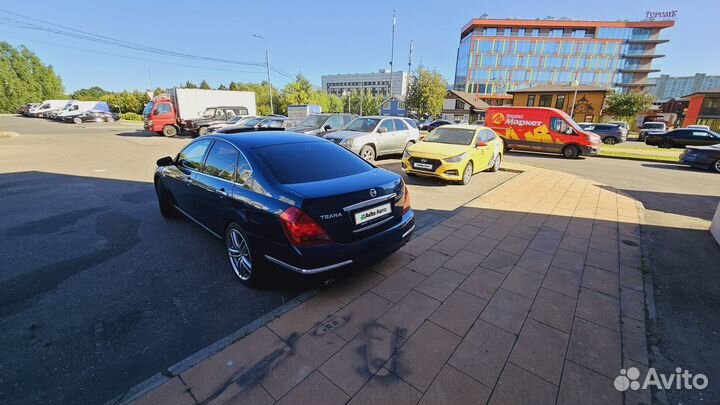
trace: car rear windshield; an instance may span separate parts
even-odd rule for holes
[[[663,123],[645,123],[644,126],[644,128],[649,129],[661,129],[665,126],[664,125]]]
[[[293,143],[266,146],[253,149],[254,154],[270,172],[277,182],[284,184],[293,184],[319,181],[349,176],[373,170],[373,166],[368,163],[353,153],[340,146],[334,144],[328,141]]]
[[[475,131],[471,129],[453,128],[438,127],[425,138],[423,142],[440,143],[460,145],[470,145],[473,139]]]

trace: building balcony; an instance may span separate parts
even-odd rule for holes
[[[615,86],[620,87],[629,87],[627,88],[634,87],[649,87],[656,86],[656,84],[655,83],[641,82],[630,82],[626,83],[615,83]]]
[[[661,54],[624,54],[623,53],[622,58],[633,59],[641,59],[646,58],[650,59],[657,58],[665,57],[667,55]]]
[[[652,73],[659,72],[662,70],[658,69],[638,67],[633,67],[631,68],[621,68],[619,69],[621,73]]]
[[[628,38],[627,43],[644,44],[657,44],[669,42],[669,40],[667,39],[661,39],[657,38],[655,39],[629,39]]]

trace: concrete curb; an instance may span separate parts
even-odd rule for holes
[[[638,161],[642,161],[658,163],[675,164],[681,165],[679,164],[682,164],[678,161],[676,162],[658,159],[643,159],[626,157],[616,156],[600,155],[596,155],[592,157],[611,159],[625,160]]]

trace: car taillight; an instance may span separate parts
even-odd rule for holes
[[[281,223],[286,234],[290,242],[295,246],[302,247],[315,246],[332,242],[332,240],[322,227],[318,224],[309,216],[299,209],[294,207],[290,207],[283,212],[280,216]]]
[[[410,200],[409,191],[406,185],[404,191],[404,192],[403,213],[404,214],[409,211],[411,207],[410,204]]]

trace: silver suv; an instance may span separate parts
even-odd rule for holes
[[[407,146],[419,141],[419,131],[415,122],[408,118],[398,117],[368,116],[356,118],[339,131],[327,134],[325,138],[348,149],[369,161],[374,161],[376,157],[391,154],[401,154]]]

